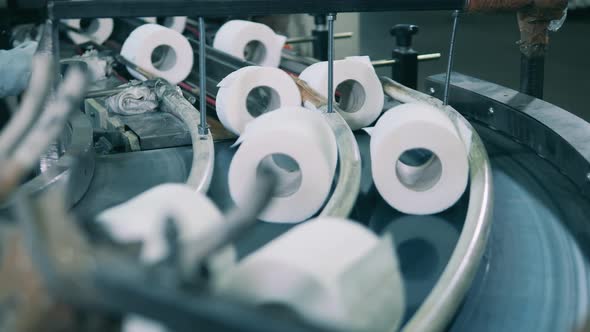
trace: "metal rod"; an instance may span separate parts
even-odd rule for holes
[[[520,87],[520,92],[524,93],[539,99],[543,99],[544,77],[544,70],[545,56],[543,51],[536,55],[528,56],[521,53]]]
[[[371,62],[371,64],[375,67],[381,67],[390,66],[398,62],[397,61],[396,59],[386,59],[384,60],[376,60]],[[418,55],[417,57],[418,61],[429,61],[438,59],[441,57],[441,53],[429,53],[431,54],[426,54]]]
[[[200,106],[200,119],[199,134],[204,135],[208,135],[207,116],[206,93],[206,79],[207,81],[206,72],[206,49],[205,26],[204,17],[199,17],[199,77],[200,81],[199,86],[200,92],[199,96]]]
[[[55,91],[61,81],[60,55],[60,48],[59,31],[60,21],[52,18],[51,23],[52,35],[51,39],[53,58],[54,61],[55,79],[53,82],[54,86],[53,87]]]
[[[286,43],[289,44],[293,44],[311,42],[315,41],[317,38],[314,36],[305,36],[301,37],[295,37],[287,39]],[[340,33],[335,33],[334,35],[334,39],[343,39],[352,38],[354,34],[353,32],[344,32]]]
[[[458,25],[459,10],[455,10],[453,13],[453,25],[450,44],[448,63],[447,67],[445,84],[444,93],[444,100],[443,98],[444,105],[448,105],[450,83],[452,70],[454,53],[456,33]]]
[[[327,15],[328,31],[328,97],[328,113],[334,113],[333,105],[334,97],[333,77],[334,47],[334,21],[336,18],[336,13],[330,13]]]
[[[239,13],[243,16],[262,16],[276,14],[351,12],[403,11],[412,10],[446,10],[465,9],[466,0],[362,0],[312,1],[290,0],[238,0],[165,0],[166,6],[162,6],[159,1],[149,0],[96,0],[74,1],[49,1],[53,7],[53,12],[56,18],[127,17],[166,16],[177,16],[189,13],[196,13],[203,17],[217,17],[230,16]],[[43,1],[27,1],[32,3],[30,7],[41,9],[47,8],[47,0]]]

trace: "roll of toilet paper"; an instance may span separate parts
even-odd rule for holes
[[[121,54],[124,58],[155,76],[165,79],[171,83],[176,84],[182,81],[189,75],[193,65],[193,51],[187,39],[178,32],[168,28],[155,24],[146,24],[138,27],[132,32],[122,45]],[[128,67],[129,72],[136,78],[144,80],[146,78],[139,73]]]
[[[373,179],[377,189],[386,202],[399,211],[410,214],[433,214],[447,209],[459,199],[465,190],[468,179],[468,155],[465,146],[454,125],[444,113],[430,105],[419,103],[410,103],[394,107],[388,111],[380,118],[372,132],[370,147]],[[433,155],[420,165],[404,164],[403,153],[415,153],[417,149],[430,151]]]
[[[247,189],[256,181],[259,168],[263,164],[275,171],[279,178],[279,184],[268,206],[259,217],[262,221],[292,223],[302,221],[314,215],[322,206],[329,194],[337,162],[337,148],[334,135],[329,126],[320,114],[301,107],[290,107],[263,114],[249,124],[239,140],[241,144],[230,165],[228,178],[230,194],[237,206],[248,205],[250,198]]]
[[[176,31],[180,33],[184,32],[186,26],[187,20],[187,16],[176,16],[174,17],[141,17],[146,22],[151,23],[158,24]]]
[[[403,216],[387,226],[383,233],[393,236],[404,280],[404,286],[406,290],[406,307],[410,310],[414,310],[420,306],[438,280],[446,266],[453,252],[459,237],[459,231],[451,224],[442,218],[434,216]]]
[[[184,184],[164,184],[155,187],[122,204],[103,211],[97,218],[97,222],[103,226],[114,239],[124,243],[142,242],[141,260],[149,265],[164,259],[168,254],[165,231],[168,220],[172,218],[175,222],[177,227],[180,241],[189,241],[210,231],[216,223],[223,222],[223,216],[209,198],[200,192],[196,192]],[[235,250],[231,247],[227,247],[211,257],[207,263],[212,278],[214,279],[233,265],[235,261]]]
[[[331,328],[342,328],[348,331],[396,331],[404,312],[404,290],[391,238],[381,239],[359,224],[345,219],[333,218],[319,218],[297,226],[245,258],[223,278],[217,286],[218,292],[235,298],[245,303],[263,308],[272,305],[279,305],[304,319],[319,325]]]
[[[214,37],[213,47],[236,57],[240,59],[249,61],[260,66],[278,67],[280,62],[282,49],[286,41],[286,37],[275,34],[273,30],[264,24],[241,20],[233,20],[223,24]]]
[[[104,43],[112,34],[114,25],[112,18],[96,18],[94,19],[68,19],[62,21],[68,26],[77,29],[84,33],[80,33],[72,31],[67,32],[68,37],[76,44],[83,44],[91,41],[100,44]]]
[[[352,57],[342,60],[334,61],[334,88],[338,93],[340,113],[349,125],[353,131],[371,125],[381,114],[384,102],[384,96],[381,84],[372,65],[368,57]],[[328,62],[319,62],[308,67],[301,73],[299,77],[308,83],[310,87],[318,92],[325,97],[327,97],[328,77]],[[336,98],[335,93],[332,93],[333,98]]]
[[[218,84],[219,88],[216,99],[216,108],[219,119],[227,129],[238,135],[241,134],[247,124],[261,114],[275,110],[282,107],[295,106],[301,106],[301,95],[295,83],[288,74],[278,68],[266,67],[248,66],[235,71],[227,76]]]

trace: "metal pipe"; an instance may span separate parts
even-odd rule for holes
[[[301,43],[312,42],[317,40],[317,37],[313,36],[304,36],[302,37],[297,37],[289,38],[287,39],[286,44],[294,44]],[[352,38],[354,34],[352,33],[354,32],[342,32],[340,33],[335,33],[334,35],[334,39],[343,39]]]
[[[453,24],[450,45],[448,63],[447,67],[444,93],[444,97],[443,101],[444,105],[448,105],[449,94],[450,90],[449,89],[454,56],[455,42],[456,34],[458,23],[459,11],[457,10],[453,12]]]
[[[383,67],[390,66],[398,62],[397,61],[396,59],[386,59],[384,60],[376,60],[371,62],[372,65],[377,68],[379,67]],[[417,57],[418,61],[430,61],[439,59],[441,57],[441,53],[432,53],[428,54],[422,54]]]
[[[179,118],[187,127],[190,133],[191,137],[193,152],[193,159],[190,172],[188,177],[185,183],[195,190],[205,193],[208,191],[211,181],[213,173],[214,159],[214,150],[213,139],[209,130],[205,135],[199,134],[200,125],[199,111],[194,108],[183,96],[176,88],[163,80],[157,80],[154,89],[161,103],[161,108]]]
[[[200,107],[200,116],[199,135],[208,135],[207,115],[206,92],[207,91],[206,86],[207,77],[206,76],[206,52],[205,23],[203,17],[199,17],[199,87],[200,91],[199,95]]]
[[[367,12],[441,10],[465,10],[471,12],[515,11],[527,8],[532,8],[542,10],[564,9],[567,4],[567,0],[417,0],[362,0],[336,0],[324,1],[302,0],[214,0],[166,0],[166,6],[161,6],[159,2],[151,0],[96,0],[72,1],[40,0],[36,1],[24,0],[13,0],[8,7],[11,18],[21,19],[22,23],[45,17],[46,9],[50,9],[52,17],[56,19],[114,17],[178,16],[188,13],[198,13],[202,16],[221,17],[234,15],[238,13],[243,16],[261,16],[279,14],[324,13],[335,12]]]
[[[361,162],[359,146],[352,131],[339,112],[327,113],[327,100],[304,81],[296,77],[293,77],[301,93],[303,102],[312,105],[321,112],[330,126],[335,136],[338,150],[339,175],[332,195],[322,210],[319,216],[348,217],[358,197],[361,179]]]
[[[455,126],[471,133],[471,142],[468,155],[470,172],[469,203],[462,232],[451,257],[439,280],[423,303],[413,316],[401,330],[405,332],[426,331],[443,331],[447,326],[461,303],[474,278],[486,247],[492,221],[493,201],[493,186],[491,168],[486,150],[480,137],[468,121],[450,106],[445,106],[440,100],[415,90],[410,89],[387,78],[381,78],[385,94],[401,102],[408,103],[417,101],[427,103],[441,110],[452,120]]]
[[[529,56],[521,53],[520,82],[520,92],[534,97],[539,99],[543,99],[544,81],[544,70],[545,58],[544,53],[539,55]]]
[[[333,82],[334,76],[333,72],[334,52],[334,21],[336,18],[336,13],[330,13],[327,15],[328,31],[328,108],[327,113],[333,113],[334,111],[333,105],[334,99],[334,91]]]
[[[59,135],[62,131],[71,113],[83,98],[85,92],[87,81],[86,75],[77,68],[72,68],[57,91],[55,98],[50,101],[45,110],[23,138],[11,157],[2,163],[2,172],[0,175],[0,200],[4,199],[20,182],[25,175],[29,172],[41,155],[47,148]]]

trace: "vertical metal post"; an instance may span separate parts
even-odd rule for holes
[[[334,112],[333,106],[334,96],[333,78],[334,74],[333,72],[334,52],[334,21],[336,18],[336,13],[330,13],[327,15],[328,29],[328,90],[328,113]]]
[[[391,34],[396,37],[396,46],[392,53],[392,58],[396,60],[392,66],[392,78],[396,81],[412,89],[417,89],[418,75],[418,52],[412,48],[412,37],[419,32],[419,26],[408,24],[397,24],[390,30]]]
[[[61,81],[60,53],[59,29],[59,24],[60,24],[59,20],[55,19],[51,19],[51,41],[52,53],[55,67],[54,68],[56,75],[54,82],[54,88],[57,89],[57,87]]]
[[[328,41],[328,33],[326,19],[326,15],[314,15],[315,27],[312,31],[312,35],[314,39],[312,43],[313,51],[313,57],[321,61],[327,61],[328,53],[327,47]]]
[[[199,83],[200,119],[199,134],[204,135],[208,135],[207,115],[206,94],[207,90],[206,89],[206,40],[205,23],[203,17],[199,17],[199,79],[200,79]]]
[[[520,89],[521,92],[539,99],[543,99],[544,77],[544,69],[545,59],[544,48],[542,51],[538,51],[533,55],[526,55],[521,53]]]
[[[444,100],[443,98],[444,105],[448,105],[451,75],[453,64],[455,41],[458,24],[459,11],[455,10],[453,13],[453,25],[450,44],[448,63],[447,67],[445,84],[444,91]]]

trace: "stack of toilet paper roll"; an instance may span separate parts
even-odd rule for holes
[[[182,33],[185,29],[187,21],[187,16],[176,16],[174,17],[164,17],[160,18],[154,17],[143,17],[142,19],[146,22],[151,23],[158,24],[176,31]]]
[[[215,287],[218,293],[251,305],[263,308],[278,306],[305,320],[324,327],[355,331],[396,331],[404,314],[404,290],[391,237],[386,235],[382,240],[359,224],[340,218],[319,218],[299,225],[242,260],[238,265],[222,278]]]
[[[157,24],[146,24],[138,27],[132,32],[122,45],[121,54],[124,58],[143,69],[154,76],[162,78],[173,84],[176,84],[184,80],[189,75],[193,65],[193,59],[194,57],[192,47],[186,38],[176,31]],[[143,75],[128,67],[130,74],[136,78],[142,80],[146,79]],[[156,55],[159,59],[153,60]]]
[[[334,89],[340,92],[340,99],[338,104],[340,113],[352,130],[361,129],[373,123],[381,114],[384,103],[384,94],[381,84],[371,63],[369,57],[363,56],[357,57],[349,57],[343,60],[334,61]],[[307,67],[298,77],[307,82],[309,86],[325,97],[336,98],[335,91],[327,93],[328,81],[328,62],[320,62]]]
[[[216,108],[218,117],[226,129],[238,135],[242,133],[246,125],[262,113],[269,112],[284,107],[301,106],[301,95],[292,78],[282,70],[270,67],[248,66],[235,71],[223,79],[218,85],[219,89],[216,98]]]
[[[268,206],[259,217],[262,221],[289,223],[299,222],[311,217],[322,207],[330,191],[337,163],[337,147],[333,132],[321,114],[301,107],[286,107],[259,116],[248,125],[238,141],[239,147],[230,164],[228,179],[231,197],[237,206],[244,206],[250,203],[249,193],[245,188],[251,188],[256,180],[259,168],[264,165],[275,171],[279,179],[279,184]]]
[[[145,264],[151,264],[159,262],[169,254],[166,239],[166,223],[172,218],[176,224],[180,242],[189,241],[205,234],[217,223],[223,222],[223,216],[214,204],[203,194],[195,191],[183,184],[164,184],[155,187],[122,204],[103,211],[97,218],[97,222],[103,226],[112,237],[122,243],[142,243],[140,258]],[[236,260],[236,254],[233,247],[228,246],[209,258],[206,264],[212,281],[216,280],[229,270],[234,267]],[[161,332],[168,331],[158,323],[137,315],[128,315],[123,322],[121,331],[126,332],[142,332],[146,331]]]
[[[68,37],[76,44],[81,44],[89,42],[93,42],[100,45],[106,41],[112,34],[114,25],[112,18],[97,18],[95,19],[69,19],[61,21],[68,26],[77,29],[81,31],[81,33],[70,31],[67,32]]]
[[[430,105],[422,103],[410,103],[397,106],[385,112],[371,132],[370,150],[372,175],[376,188],[387,203],[401,212],[420,215],[438,213],[454,205],[464,192],[468,181],[468,148],[470,143],[465,141],[447,115],[440,110]],[[407,156],[418,156],[416,163],[409,162]],[[427,158],[423,158],[425,153]]]
[[[240,59],[249,61],[260,66],[278,67],[281,59],[281,52],[286,40],[285,36],[278,35],[270,28],[263,24],[241,20],[232,20],[221,26],[214,37],[213,47],[236,57]]]

